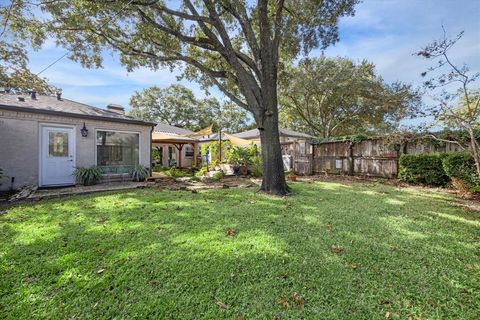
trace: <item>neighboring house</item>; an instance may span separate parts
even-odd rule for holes
[[[281,128],[279,130],[284,166],[286,171],[292,170],[298,166],[303,166],[303,164],[311,153],[313,151],[310,143],[313,137],[313,136],[303,133]],[[253,129],[232,135],[235,137],[246,140],[250,140],[260,146],[261,146],[260,139],[260,133],[258,129]]]
[[[179,167],[191,167],[199,164],[200,156],[204,162],[206,154],[200,154],[200,150],[201,146],[219,140],[219,134],[215,133],[199,136],[192,131],[177,127],[165,124],[158,124],[155,128],[152,137],[153,146],[158,152],[155,162],[156,166],[170,167],[174,166]],[[280,139],[283,153],[290,156],[294,155],[289,152],[293,145],[301,149],[302,154],[307,153],[310,146],[309,142],[313,137],[306,134],[286,129],[280,129]],[[249,141],[260,146],[260,137],[258,129],[255,129],[231,135],[227,135],[222,132],[222,141],[237,140],[231,142],[235,145],[247,145]],[[214,160],[211,153],[208,153],[208,161],[211,162]],[[226,149],[223,147],[222,158],[224,160]]]
[[[310,144],[310,140],[314,137],[303,133],[281,128],[279,129],[280,135],[280,140],[282,147],[282,154],[290,156],[289,163],[285,165],[291,168],[293,165],[293,159],[291,159],[293,155],[292,149],[296,148],[301,149],[302,154],[305,154],[309,152]],[[222,141],[227,141],[231,140],[232,144],[242,146],[249,145],[249,142],[258,146],[261,147],[260,137],[260,133],[258,129],[254,129],[234,134],[226,135],[222,132]],[[218,133],[212,133],[212,134],[199,137],[199,146],[216,141],[219,139]],[[225,151],[222,154],[222,159],[225,159]],[[210,155],[209,161],[213,160]]]
[[[188,137],[195,132],[186,129],[166,124],[159,124],[155,126],[152,136],[152,145],[158,152],[159,156],[155,161],[155,166],[168,167],[188,167],[195,166],[195,160],[198,149],[197,143],[199,139]]]
[[[16,188],[29,184],[37,185],[42,187],[72,185],[76,182],[72,174],[75,168],[96,166],[100,168],[105,178],[127,178],[132,167],[138,164],[150,167],[151,141],[151,132],[155,124],[135,119],[124,114],[124,109],[117,105],[108,105],[106,110],[62,98],[60,94],[56,96],[38,96],[33,92],[30,96],[7,94],[0,94],[0,166],[8,178],[1,181],[0,189]]]

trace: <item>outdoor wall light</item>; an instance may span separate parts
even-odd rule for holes
[[[82,137],[87,137],[88,133],[88,130],[85,125],[85,123],[84,121],[83,128],[80,130]]]

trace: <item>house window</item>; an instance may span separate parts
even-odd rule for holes
[[[96,136],[97,160],[97,166],[101,169],[103,173],[126,173],[130,171],[132,167],[139,164],[139,133],[133,133],[110,131],[106,131],[98,130]]]
[[[194,156],[194,151],[192,146],[186,145],[185,148],[185,157],[190,157],[190,158]]]

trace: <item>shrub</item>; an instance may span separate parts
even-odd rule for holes
[[[252,166],[251,175],[254,177],[261,177],[263,176],[263,172],[262,157],[260,156],[256,156],[252,157]]]
[[[195,173],[195,177],[201,178],[202,177],[205,175],[207,171],[207,167],[201,167],[198,172]]]
[[[204,144],[200,146],[200,154],[202,155],[202,159],[207,153],[207,151],[210,155],[211,160],[212,158],[212,160],[211,164],[214,168],[213,161],[217,160],[218,161],[217,165],[220,161],[219,162],[218,159],[220,146],[220,142],[218,140],[208,143]],[[226,140],[222,140],[222,161],[225,156],[227,150],[232,146],[230,141]]]
[[[99,168],[95,166],[93,166],[89,168],[76,168],[73,174],[80,183],[86,186],[97,184],[101,177],[101,172]]]
[[[221,170],[217,172],[213,175],[212,180],[213,181],[218,181],[222,179],[225,175],[225,173]]]
[[[253,164],[254,159],[258,154],[258,150],[256,145],[252,144],[251,146],[232,146],[227,149],[226,154],[226,159],[227,163],[237,166]]]
[[[193,175],[188,171],[183,169],[173,167],[166,171],[165,170],[165,174],[171,177],[175,178],[184,177],[188,177]]]
[[[449,182],[449,178],[444,171],[442,163],[442,159],[446,154],[433,153],[428,154],[403,154],[400,158],[399,162],[400,166],[399,175],[399,179],[406,182],[436,186],[446,186]]]
[[[161,163],[162,157],[162,156],[159,149],[155,148],[153,148],[152,151],[152,159],[157,163]]]
[[[131,173],[132,179],[139,182],[141,181],[145,181],[145,180],[149,175],[149,168],[146,167],[141,165],[136,165],[136,166],[132,168]]]
[[[475,187],[479,184],[479,180],[476,173],[474,160],[471,154],[464,152],[454,152],[445,154],[442,162],[443,164],[443,168],[447,176],[451,178],[455,178],[462,181],[471,188]]]

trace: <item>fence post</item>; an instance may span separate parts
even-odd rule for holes
[[[350,162],[349,171],[349,175],[352,176],[354,175],[354,162],[353,149],[353,145],[354,145],[353,141],[350,141],[348,146],[349,148],[349,164]]]

